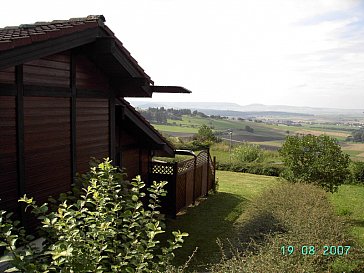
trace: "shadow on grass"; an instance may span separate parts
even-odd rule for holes
[[[166,239],[167,235],[176,229],[190,234],[185,240],[183,247],[176,251],[176,257],[173,263],[176,265],[183,265],[188,258],[198,246],[198,249],[190,264],[189,268],[199,270],[206,269],[208,264],[219,262],[221,257],[221,253],[218,245],[216,242],[218,238],[223,240],[232,235],[234,228],[234,222],[241,214],[249,202],[248,200],[238,195],[222,192],[210,196],[203,202],[197,206],[188,209],[186,214],[179,216],[175,219],[167,219],[166,223],[167,225],[166,232],[160,240]]]
[[[256,247],[267,242],[267,235],[271,235],[288,232],[287,230],[280,221],[275,218],[271,212],[267,211],[260,211],[248,215],[249,218],[243,223],[238,224],[236,227],[236,238],[231,246],[235,249],[239,250],[239,252],[244,252],[247,250],[252,251],[257,250],[252,247],[254,246]],[[254,242],[253,246],[250,242]]]
[[[353,226],[360,227],[364,227],[364,220],[349,220],[349,223]]]

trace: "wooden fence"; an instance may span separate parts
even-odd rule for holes
[[[150,162],[149,178],[149,182],[156,181],[167,181],[168,183],[166,189],[168,193],[166,197],[162,199],[162,212],[175,217],[178,212],[192,204],[200,197],[207,196],[209,191],[212,189],[215,182],[215,159],[213,162],[208,149],[207,151],[202,151],[196,156],[191,159],[180,162],[173,163],[155,162]]]

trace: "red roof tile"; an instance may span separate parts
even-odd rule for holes
[[[108,27],[104,25],[105,19],[104,15],[90,15],[86,17],[76,18],[72,18],[68,20],[56,20],[49,22],[38,22],[31,24],[23,24],[19,26],[11,26],[0,28],[0,52],[20,47],[39,42],[64,36],[65,35],[82,31],[87,29],[100,27],[110,36],[115,38],[116,43],[119,48],[134,65],[136,69],[140,72],[153,84],[153,82],[150,78],[140,66],[136,60],[131,56],[129,52],[115,36],[113,32]]]
[[[7,42],[14,43],[13,47],[16,47],[28,44],[29,43],[36,42],[48,39],[53,38],[59,37],[69,33],[72,33],[95,27],[102,26],[105,21],[104,16],[100,15],[96,16],[92,15],[82,18],[72,18],[68,20],[56,20],[49,22],[37,22],[33,24],[23,24],[19,26],[12,26],[8,27],[0,28],[0,42]],[[45,37],[33,39],[29,40],[28,37],[36,35],[45,35]],[[24,39],[25,41],[20,42],[16,39]]]

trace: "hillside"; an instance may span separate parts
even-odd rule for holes
[[[282,142],[288,134],[303,133],[307,133],[320,134],[324,132],[329,135],[336,137],[340,140],[344,140],[350,133],[350,130],[341,128],[337,130],[318,128],[306,125],[300,126],[291,126],[280,124],[268,124],[260,122],[245,120],[219,119],[208,117],[205,118],[183,115],[181,120],[167,120],[167,124],[162,125],[158,124],[152,124],[156,129],[173,136],[190,136],[195,133],[202,124],[206,124],[212,128],[220,137],[229,137],[228,130],[232,130],[232,139],[236,141],[263,142],[268,142],[277,141]],[[253,129],[253,133],[246,130],[247,126]],[[277,146],[271,143],[261,143],[264,144]]]
[[[196,133],[201,125],[205,124],[213,128],[214,132],[224,141],[230,142],[230,136],[227,130],[232,130],[232,145],[236,145],[245,141],[259,145],[268,150],[277,150],[282,144],[286,136],[298,134],[312,134],[316,135],[325,134],[337,139],[342,147],[343,151],[349,154],[355,160],[364,160],[364,143],[345,142],[345,140],[352,132],[352,127],[343,125],[339,125],[309,124],[302,124],[302,126],[292,126],[281,124],[270,124],[246,120],[218,119],[209,117],[205,117],[183,115],[181,120],[175,120],[167,119],[167,124],[152,124],[156,129],[167,135],[180,137],[184,138],[191,137]],[[247,131],[247,126],[254,130]]]
[[[364,109],[349,109],[327,108],[309,107],[305,107],[282,105],[275,105],[253,104],[243,106],[235,103],[223,102],[152,102],[144,101],[130,100],[130,103],[134,106],[142,109],[146,109],[150,107],[160,107],[181,109],[186,108],[193,110],[197,110],[201,112],[214,110],[215,111],[221,111],[219,115],[228,115],[222,113],[228,111],[235,111],[233,113],[238,114],[242,116],[246,116],[245,112],[256,113],[255,116],[264,116],[264,113],[268,112],[281,114],[283,113],[287,114],[288,113],[295,115],[325,115],[363,117]]]

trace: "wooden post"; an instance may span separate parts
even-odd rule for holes
[[[173,165],[173,179],[172,179],[174,183],[172,183],[171,187],[172,191],[171,195],[171,199],[173,203],[172,206],[173,211],[172,214],[172,218],[176,219],[177,209],[177,203],[176,193],[177,187],[176,187],[178,172],[178,164],[176,161]]]
[[[22,197],[25,193],[25,170],[24,147],[24,97],[23,74],[23,65],[19,65],[15,67],[16,79],[17,92],[16,101],[16,126],[17,148],[17,167],[18,197]],[[23,226],[26,226],[25,209],[25,204],[22,202],[18,208],[19,210],[20,219]]]
[[[76,127],[77,105],[77,100],[76,77],[76,57],[74,52],[71,52],[71,57],[70,55],[71,60],[70,65],[70,78],[71,100],[71,111],[70,115],[71,119],[71,132],[70,130],[71,136],[71,175],[72,179],[71,183],[75,182],[76,178],[77,166],[77,158],[76,131]]]
[[[207,152],[207,173],[206,180],[207,178],[206,185],[206,196],[208,196],[209,188],[209,180],[210,164],[210,150],[208,147]]]
[[[213,159],[213,180],[214,178],[213,183],[214,185],[216,182],[216,156],[214,156]]]
[[[196,179],[197,163],[197,158],[195,155],[194,160],[194,174],[193,178],[194,176],[193,181],[193,205],[195,205],[196,198],[195,194],[196,195],[195,191],[196,183]]]
[[[116,155],[115,146],[116,148],[115,141],[116,134],[115,129],[115,98],[114,91],[112,90],[110,90],[109,105],[109,152],[110,160],[112,160],[112,163],[115,167],[116,165]]]

